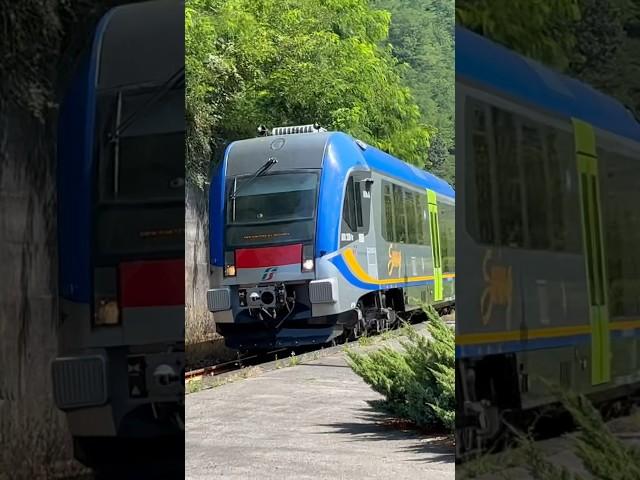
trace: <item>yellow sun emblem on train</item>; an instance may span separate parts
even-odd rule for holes
[[[402,255],[401,251],[396,250],[392,250],[394,244],[390,244],[388,252],[389,259],[388,266],[388,275],[393,277],[393,270],[397,269],[398,278],[400,275],[400,271],[402,259]]]
[[[485,286],[480,302],[480,306],[483,324],[487,325],[491,319],[495,307],[500,307],[504,309],[506,322],[510,322],[513,286],[512,279],[512,267],[496,264],[489,265],[492,258],[492,250],[487,250],[483,263],[483,275]]]

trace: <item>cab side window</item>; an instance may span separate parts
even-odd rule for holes
[[[366,181],[370,176],[363,172],[359,172],[351,174],[346,183],[343,206],[341,228],[340,241],[342,245],[359,240],[359,235],[362,234],[366,235],[369,230],[370,202],[370,184]]]

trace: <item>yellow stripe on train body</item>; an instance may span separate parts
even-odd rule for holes
[[[371,283],[381,285],[386,285],[413,282],[424,282],[435,279],[433,276],[425,276],[405,277],[385,279],[378,279],[373,277],[366,272],[359,263],[352,248],[346,248],[342,255],[346,264],[354,276],[359,280],[365,283]],[[455,278],[455,273],[442,274],[446,278]]]
[[[522,330],[494,332],[472,334],[465,334],[456,336],[456,345],[474,345],[486,343],[496,343],[522,340]],[[527,339],[535,339],[572,336],[579,335],[588,335],[592,332],[590,324],[567,327],[559,327],[531,330],[527,332]],[[631,320],[629,321],[612,321],[610,324],[610,330],[623,330],[640,329],[640,320]]]

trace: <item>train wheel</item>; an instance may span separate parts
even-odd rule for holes
[[[358,318],[354,326],[350,330],[348,336],[349,341],[355,340],[361,336],[366,333],[365,314],[364,306],[361,300],[357,302],[356,311]]]

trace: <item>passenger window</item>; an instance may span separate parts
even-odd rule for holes
[[[407,221],[407,242],[410,244],[418,244],[418,231],[417,233],[418,225],[416,214],[414,200],[414,196],[413,192],[405,191],[404,194],[404,205],[406,213]]]
[[[383,226],[383,238],[389,242],[396,242],[395,231],[395,221],[393,211],[393,200],[391,190],[391,186],[388,182],[384,182],[383,187],[384,208],[385,216]]]
[[[382,225],[382,236],[387,242],[420,245],[430,245],[429,222],[427,211],[426,192],[423,194],[383,180],[383,205],[384,217]]]
[[[600,174],[605,188],[601,189],[601,198],[603,213],[603,231],[605,235],[605,255],[607,266],[610,312],[612,317],[637,318],[640,312],[640,257],[640,196],[637,179],[640,175],[640,168],[637,158],[622,155],[600,149],[598,153],[599,161],[602,165]]]
[[[470,158],[466,162],[467,173],[466,184],[467,189],[466,222],[469,233],[480,243],[530,249],[579,252],[580,244],[568,222],[579,215],[575,173],[575,155],[572,149],[571,135],[473,99],[467,99],[465,122],[468,126],[467,142]]]
[[[549,190],[550,186],[547,180],[548,175],[543,140],[539,126],[523,120],[521,127],[520,157],[526,181],[524,182],[527,211],[527,226],[530,247],[534,249],[548,249],[550,245],[550,218],[548,214],[551,210],[549,202],[550,194]]]
[[[468,195],[467,212],[467,221],[472,224],[469,229],[475,233],[474,237],[482,243],[494,244],[495,240],[493,217],[492,213],[494,204],[492,182],[494,163],[490,152],[488,123],[487,118],[489,113],[484,105],[470,101],[466,117],[467,121],[471,123],[470,134],[470,150],[473,156],[473,160],[467,163],[470,169],[467,179],[469,190],[475,194]]]
[[[524,228],[522,202],[522,182],[517,155],[517,137],[514,121],[514,117],[511,113],[492,107],[493,132],[498,191],[498,203],[500,210],[500,238],[502,246],[521,247],[524,243]]]
[[[404,201],[403,190],[400,186],[393,184],[393,192],[394,214],[396,226],[396,234],[395,232],[396,241],[400,243],[407,243],[407,219],[404,206]]]

